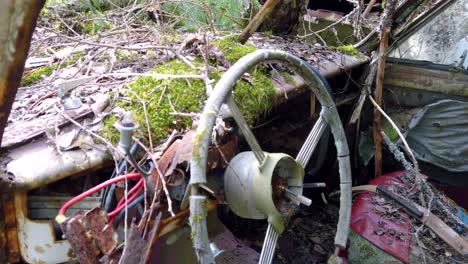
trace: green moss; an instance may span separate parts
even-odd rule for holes
[[[205,128],[201,133],[197,133],[196,137],[195,137],[193,145],[193,149],[200,149],[201,147],[202,142],[203,138],[207,132],[207,131]],[[198,151],[197,151],[193,153],[193,160],[198,163],[200,163],[201,159],[200,155]]]
[[[53,72],[65,67],[68,66],[75,64],[77,61],[84,57],[85,52],[84,51],[80,51],[73,54],[68,57],[66,61],[64,61],[60,64],[56,64],[42,67],[34,70],[24,75],[20,83],[21,88],[22,87],[27,87],[36,84],[45,77],[52,75]]]
[[[205,83],[200,79],[159,79],[151,77],[142,77],[135,80],[130,86],[133,92],[139,96],[146,104],[146,108],[153,142],[157,144],[167,137],[173,129],[182,130],[189,128],[192,122],[191,117],[184,117],[171,114],[174,111],[171,106],[171,102],[176,111],[181,113],[200,112],[202,104],[206,98],[205,91]],[[146,121],[141,102],[131,93],[126,94],[131,100],[130,102],[118,101],[117,106],[121,107],[128,111],[132,111],[135,115],[136,121],[139,122],[141,135],[146,139]],[[177,59],[155,69],[153,73],[172,74],[194,74],[195,72],[182,62]],[[108,119],[104,123],[103,131],[107,139],[115,139],[118,133],[112,126],[116,120]]]
[[[237,104],[247,123],[251,125],[264,116],[271,110],[273,100],[274,100],[276,92],[273,84],[270,78],[266,74],[263,69],[258,68],[252,72],[252,84],[244,80],[241,80],[237,82],[234,88],[233,95],[234,100]]]
[[[200,223],[202,221],[203,217],[200,215],[195,215],[193,218],[193,222],[196,223]]]
[[[43,77],[50,76],[53,72],[55,70],[56,66],[46,66],[39,68],[27,74],[21,79],[20,86],[23,87],[27,87],[35,84],[40,81]]]
[[[169,102],[169,98],[176,111],[183,113],[198,113],[202,111],[202,104],[206,100],[205,83],[200,79],[158,79],[150,77],[142,77],[135,80],[129,87],[145,102],[148,115],[153,142],[157,144],[167,137],[173,129],[182,130],[189,128],[192,122],[192,118],[172,115],[173,110]],[[270,111],[275,94],[275,89],[263,66],[259,66],[249,71],[252,78],[248,81],[242,79],[236,83],[233,93],[233,97],[247,122],[252,125]],[[233,63],[243,56],[254,51],[254,47],[238,44],[232,39],[218,41],[214,43],[225,53],[228,60]],[[136,121],[140,124],[141,136],[146,137],[146,122],[141,103],[133,94],[127,93],[132,102],[118,102],[117,106],[135,112]],[[175,60],[155,69],[153,73],[174,74],[192,74],[197,73],[179,60]],[[103,135],[114,143],[118,142],[118,133],[112,125],[118,120],[114,117],[104,121]],[[209,77],[218,81],[224,72],[214,70]],[[200,146],[203,132],[195,139],[194,147]],[[193,64],[197,67],[203,68],[203,63],[195,60]],[[195,154],[194,160],[201,160]]]
[[[286,72],[282,71],[281,73],[280,71],[281,76],[284,78],[287,83],[293,85],[293,86],[297,84],[296,80],[292,77],[292,75]]]
[[[80,52],[75,52],[70,55],[62,64],[62,67],[64,67],[76,64],[79,61],[85,57],[86,53],[85,51],[78,51]]]
[[[119,61],[128,62],[132,62],[140,59],[141,58],[140,54],[136,51],[124,50],[119,50],[116,52],[116,56]],[[153,52],[154,54],[154,51]]]
[[[155,51],[151,50],[149,50],[148,52],[147,50],[146,57],[148,59],[152,59],[158,57],[157,53]]]
[[[64,1],[60,0],[46,0],[44,5],[40,12],[40,15],[43,16],[48,16],[50,13],[51,8],[54,7],[59,6]]]
[[[354,35],[354,30],[353,26],[343,23],[339,23],[331,28],[320,32],[319,35],[326,43],[329,46],[333,46],[348,45],[353,44],[359,41]],[[325,28],[336,22],[337,21],[333,21],[324,19],[318,19],[317,23],[308,22],[304,22],[303,26],[299,27],[299,35],[307,35],[306,41],[310,43],[322,43],[313,32],[316,32]],[[362,30],[363,35],[367,35],[370,31],[370,29],[365,27]]]
[[[256,49],[255,47],[248,45],[243,45],[239,43],[238,42],[238,37],[236,36],[232,36],[230,37],[226,37],[222,39],[214,41],[212,44],[218,48],[223,52],[225,57],[229,63],[233,64],[236,62],[242,57],[255,51]]]
[[[343,45],[345,46],[334,47],[332,48],[344,54],[352,56],[362,56],[362,54],[352,45]]]
[[[241,80],[237,82],[234,88],[233,95],[234,101],[237,103],[247,122],[251,125],[270,111],[275,94],[275,89],[271,80],[267,75],[266,71],[260,66],[250,71],[252,78],[251,84],[245,80]],[[255,51],[255,47],[238,43],[238,36],[230,36],[213,42],[212,44],[221,50],[229,63],[233,64],[238,61],[242,57]]]
[[[114,115],[110,115],[104,119],[101,133],[103,137],[109,140],[112,144],[116,145],[118,142],[120,137],[118,132],[114,126],[114,125],[119,119],[118,117]]]

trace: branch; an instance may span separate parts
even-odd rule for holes
[[[248,39],[258,28],[263,22],[271,13],[280,1],[281,0],[267,0],[260,10],[259,11],[250,22],[247,26],[242,32],[239,37],[239,43],[244,44]]]
[[[394,11],[395,10],[396,0],[389,0],[386,5],[386,10],[383,16],[381,26],[382,27],[381,34],[381,38],[379,50],[379,59],[377,69],[376,85],[375,98],[376,104],[380,106],[382,104],[383,88],[383,84],[388,44],[388,39],[390,34]],[[381,123],[381,115],[377,108],[374,112],[374,130],[375,160],[375,177],[381,176],[382,172],[382,146]]]

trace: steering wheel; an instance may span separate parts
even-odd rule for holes
[[[258,50],[243,57],[230,68],[221,78],[216,85],[203,110],[193,148],[193,156],[190,166],[191,172],[190,219],[193,244],[199,263],[215,263],[210,247],[208,236],[206,218],[206,198],[199,190],[199,185],[206,183],[207,159],[211,137],[216,117],[223,103],[227,105],[234,119],[252,151],[240,153],[232,159],[224,175],[224,185],[227,202],[231,210],[242,217],[254,219],[266,219],[269,223],[265,237],[259,263],[271,263],[273,258],[277,240],[284,230],[290,215],[284,208],[296,207],[301,203],[310,204],[310,200],[302,196],[304,170],[326,128],[330,126],[337,151],[337,158],[339,163],[340,183],[340,208],[336,234],[334,242],[337,248],[345,248],[348,237],[351,212],[351,174],[348,147],[343,127],[334,102],[328,90],[328,83],[316,70],[296,56],[277,50]],[[306,84],[316,96],[322,107],[319,117],[295,159],[285,153],[267,153],[262,150],[255,137],[240,112],[232,97],[231,92],[236,83],[249,69],[259,63],[280,62],[291,68],[304,79]]]

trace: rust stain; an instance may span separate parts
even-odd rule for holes
[[[34,250],[39,253],[41,254],[45,253],[45,251],[42,247],[38,246],[35,246]]]
[[[3,211],[5,232],[6,240],[7,242],[8,262],[15,263],[20,261],[20,253],[18,236],[18,232],[16,220],[16,215],[14,202],[12,194],[3,194],[1,198],[2,198]]]
[[[35,259],[34,258],[33,263],[38,264],[48,264],[46,262],[40,259]]]
[[[72,248],[70,248],[67,253],[67,255],[70,259],[75,258],[75,255]]]

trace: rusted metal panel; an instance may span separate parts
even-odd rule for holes
[[[74,175],[82,175],[106,166],[110,159],[110,155],[104,151],[97,148],[86,150],[81,149],[65,151],[61,153],[57,152],[54,148],[50,147],[44,139],[15,149],[10,151],[4,158],[7,162],[0,172],[0,191],[25,190],[30,190],[56,181]],[[8,188],[1,188],[6,186]]]
[[[110,254],[116,247],[118,243],[116,236],[117,235],[112,224],[108,225],[108,221],[107,217],[106,212],[104,212],[99,208],[95,208],[85,213],[84,216],[88,225],[91,235],[96,241],[102,253],[106,255]]]
[[[76,216],[68,218],[61,225],[62,230],[70,244],[71,244],[75,254],[79,262],[82,263],[98,264],[99,262],[98,258],[99,250],[94,246],[92,238],[88,234],[86,229],[83,224],[84,220],[84,216],[80,215],[76,215]]]
[[[22,260],[28,263],[60,263],[69,261],[75,259],[69,243],[65,240],[56,240],[55,237],[56,237],[54,227],[51,221],[47,220],[41,221],[34,221],[27,218],[27,193],[14,193],[14,205],[15,209],[13,213],[16,217],[17,233]]]
[[[18,231],[16,223],[15,204],[14,206],[13,198],[11,194],[5,194],[1,196],[1,201],[3,209],[3,218],[4,230],[5,246],[7,251],[5,251],[8,262],[13,263],[19,262],[20,258],[20,253],[18,237]]]
[[[0,0],[0,36],[0,144],[8,118],[22,75],[30,44],[31,37],[35,27],[37,18],[46,0]]]

